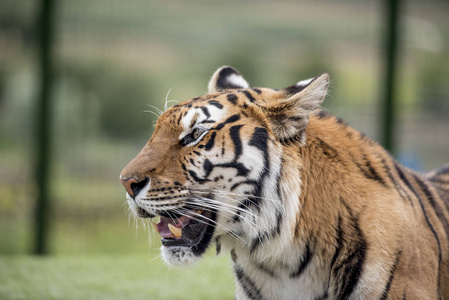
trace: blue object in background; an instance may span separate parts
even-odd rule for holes
[[[398,161],[405,166],[412,169],[416,171],[423,172],[425,171],[424,164],[419,154],[413,151],[401,151],[398,155]]]

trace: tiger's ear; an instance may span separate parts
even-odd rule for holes
[[[215,71],[212,77],[209,82],[208,87],[208,93],[214,93],[219,92],[223,90],[230,89],[241,89],[241,88],[245,89],[249,87],[249,85],[247,82],[240,74],[237,70],[229,66],[223,66]]]
[[[297,140],[304,144],[305,142],[305,136],[304,131],[308,124],[309,116],[314,110],[318,109],[326,96],[329,84],[329,78],[328,74],[322,74],[317,77],[301,81],[296,84],[279,91],[281,100],[270,103],[264,107],[267,116],[271,123],[274,132],[278,140],[284,143],[288,143],[292,141]]]

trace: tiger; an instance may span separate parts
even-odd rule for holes
[[[185,266],[198,262],[211,244],[215,244],[216,253],[229,253],[236,285],[235,293],[237,299],[449,299],[449,164],[429,173],[419,173],[403,166],[376,142],[353,128],[341,119],[333,116],[320,105],[328,94],[329,76],[325,73],[281,89],[251,87],[237,70],[229,66],[224,66],[215,71],[208,84],[208,93],[177,104],[165,110],[157,120],[152,137],[138,154],[121,172],[120,179],[126,190],[126,199],[132,212],[139,218],[159,218],[159,223],[151,223],[161,237],[161,256],[169,266]]]

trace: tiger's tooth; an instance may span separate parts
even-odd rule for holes
[[[174,225],[170,224],[168,224],[168,227],[171,232],[175,237],[180,238],[182,235],[182,228],[175,227]]]

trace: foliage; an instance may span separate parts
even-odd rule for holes
[[[131,74],[118,70],[114,69],[113,64],[109,65],[99,62],[89,66],[69,64],[61,67],[61,74],[59,82],[62,87],[75,87],[76,91],[70,90],[65,93],[69,97],[78,94],[77,99],[69,99],[75,101],[79,104],[80,111],[75,112],[81,117],[88,115],[94,111],[92,118],[99,122],[96,124],[89,124],[90,128],[97,126],[101,133],[111,138],[118,139],[133,139],[145,133],[149,133],[152,127],[152,123],[155,119],[155,116],[151,114],[143,115],[142,111],[150,109],[147,105],[154,102],[154,79],[148,77],[141,74]],[[66,116],[60,116],[62,122]],[[69,111],[66,113],[73,113],[73,111]],[[71,95],[70,96],[70,92],[75,92]],[[78,120],[77,123],[83,123]]]

